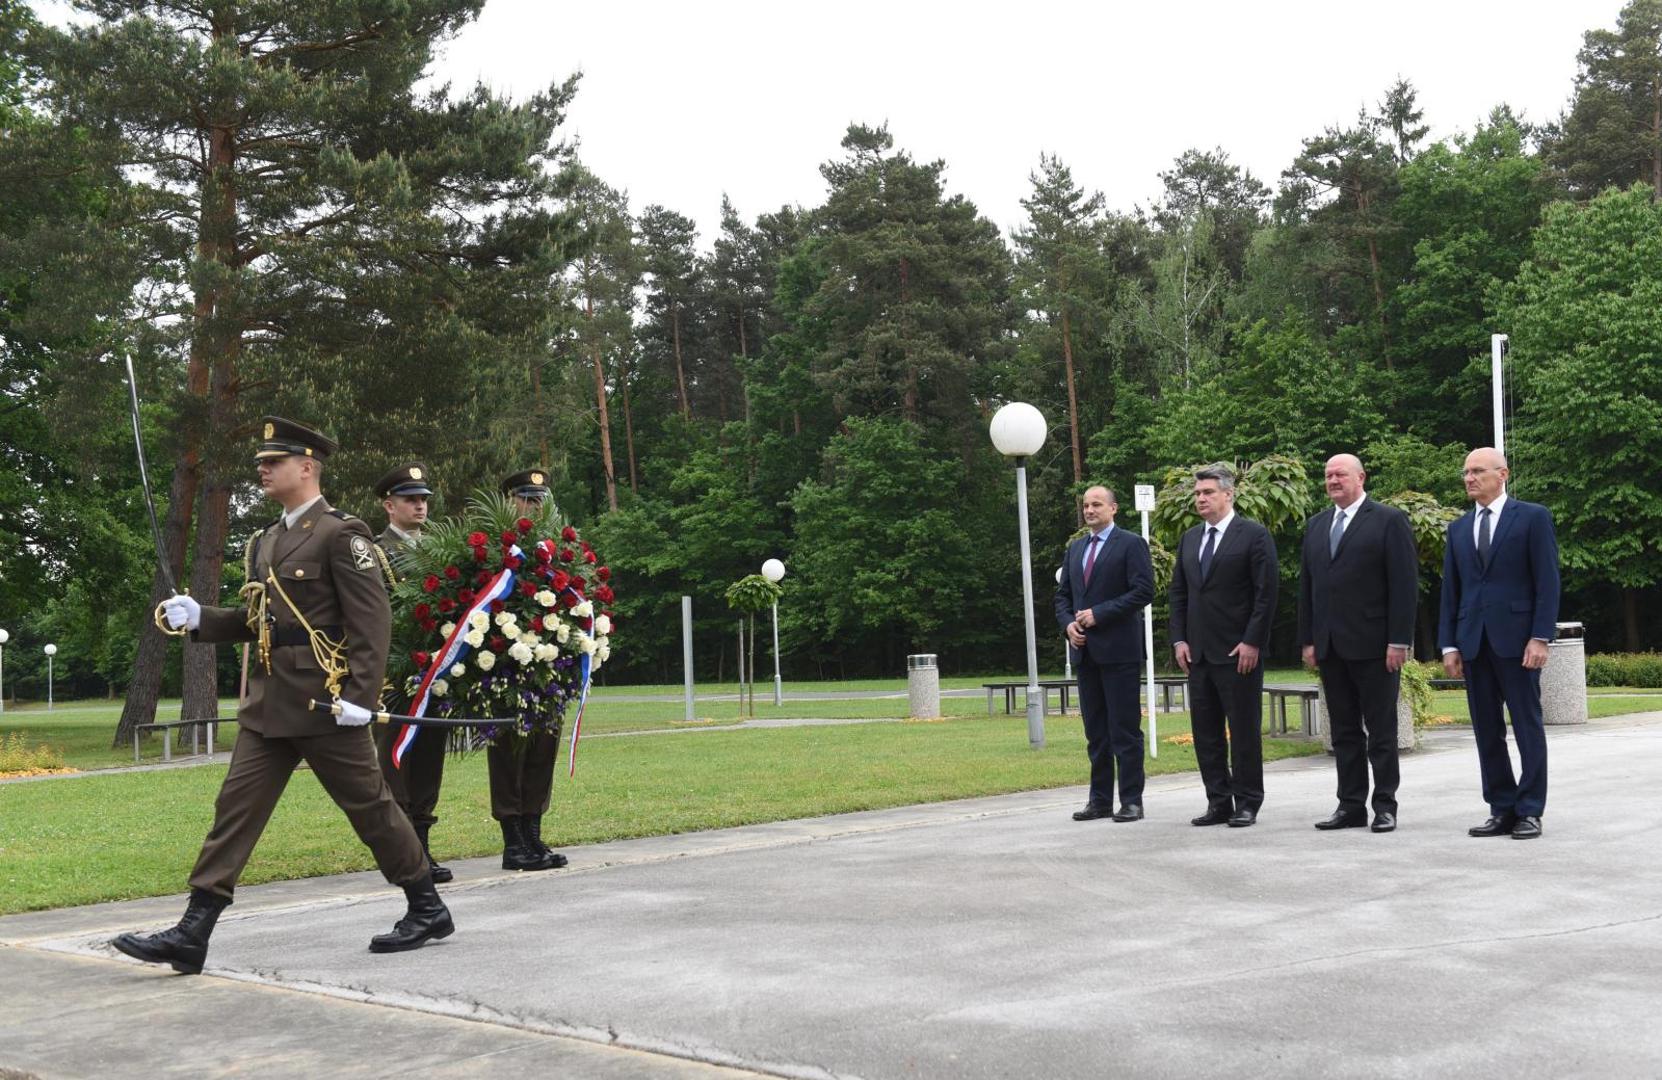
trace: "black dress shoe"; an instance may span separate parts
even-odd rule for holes
[[[1228,820],[1228,825],[1233,828],[1249,827],[1255,824],[1257,811],[1250,808],[1243,808],[1236,811]]]
[[[1540,818],[1535,816],[1523,816],[1518,818],[1511,832],[1512,838],[1521,840],[1539,838],[1542,833]]]
[[[1195,826],[1209,826],[1227,824],[1231,818],[1231,811],[1227,809],[1210,809],[1204,814],[1191,820],[1191,824]]]
[[[1370,827],[1373,833],[1382,833],[1394,831],[1396,827],[1396,819],[1394,813],[1388,812],[1381,812],[1376,814]]]
[[[1145,813],[1140,803],[1125,803],[1112,816],[1115,822],[1128,822],[1142,820]]]
[[[1509,814],[1490,816],[1483,825],[1473,827],[1468,830],[1468,835],[1474,837],[1490,837],[1510,835],[1518,820],[1515,815]]]
[[[1365,813],[1357,811],[1346,811],[1341,809],[1335,811],[1330,817],[1314,824],[1314,828],[1325,831],[1338,829],[1362,827],[1368,823]]]
[[[1111,805],[1088,803],[1084,808],[1071,814],[1074,821],[1087,821],[1108,818],[1113,814]]]

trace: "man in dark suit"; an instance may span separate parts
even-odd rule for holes
[[[1268,640],[1276,597],[1278,565],[1274,544],[1266,527],[1234,513],[1234,473],[1219,464],[1196,471],[1194,487],[1195,506],[1203,521],[1181,537],[1170,588],[1170,629],[1176,661],[1189,678],[1187,689],[1196,757],[1207,796],[1208,810],[1190,823],[1199,827],[1226,823],[1233,827],[1253,826],[1264,796],[1261,737],[1263,675],[1259,657]]]
[[[1369,765],[1373,773],[1373,832],[1390,832],[1396,828],[1398,783],[1397,714],[1401,668],[1409,657],[1417,596],[1417,554],[1407,514],[1368,498],[1364,488],[1366,476],[1358,457],[1341,453],[1325,463],[1325,488],[1334,506],[1309,520],[1301,554],[1297,626],[1304,664],[1320,670],[1338,773],[1338,808],[1315,828],[1331,830],[1368,825]]]
[[[1093,485],[1083,496],[1082,511],[1089,535],[1074,541],[1068,548],[1054,602],[1057,621],[1065,631],[1076,670],[1091,773],[1088,803],[1072,817],[1082,821],[1112,816],[1115,821],[1135,821],[1143,818],[1144,748],[1139,699],[1139,672],[1146,657],[1140,615],[1153,596],[1154,580],[1148,546],[1142,538],[1114,526],[1117,503],[1111,489]],[[1116,762],[1121,809],[1112,809]]]
[[[1446,673],[1452,678],[1465,677],[1469,709],[1480,760],[1483,796],[1491,811],[1487,822],[1468,831],[1471,836],[1539,837],[1547,790],[1547,749],[1542,718],[1540,678],[1556,628],[1560,587],[1557,546],[1551,514],[1545,507],[1509,498],[1504,489],[1509,473],[1505,457],[1495,448],[1480,448],[1467,455],[1463,474],[1466,491],[1476,506],[1448,527],[1438,636]],[[1520,758],[1520,772],[1515,778],[1507,751],[1502,705],[1510,715]]]

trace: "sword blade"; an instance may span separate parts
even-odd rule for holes
[[[147,511],[158,559],[158,568],[164,583],[171,594],[177,595],[179,591],[171,570],[170,561],[160,528],[142,440],[139,402],[136,385],[136,378],[130,353],[124,353],[129,393],[131,418],[137,456]]]
[[[372,714],[374,724],[401,724],[406,723],[435,728],[464,728],[486,726],[506,726],[518,723],[510,718],[443,718],[421,717],[377,711]],[[340,712],[338,703],[326,702],[310,699],[307,707],[312,711],[327,712],[338,716]]]

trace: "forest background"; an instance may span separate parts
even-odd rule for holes
[[[1031,162],[1025,219],[1007,235],[946,182],[947,162],[916,160],[885,126],[855,123],[825,155],[823,201],[745,217],[732,206],[701,226],[672,207],[631,204],[627,177],[595,176],[561,128],[580,81],[563,75],[541,93],[512,101],[481,87],[424,87],[423,73],[484,0],[169,2],[83,0],[83,26],[46,26],[26,3],[0,0],[0,601],[7,693],[42,697],[45,641],[56,642],[59,694],[127,694],[124,726],[153,714],[157,695],[183,693],[188,716],[213,715],[236,680],[232,653],[166,645],[149,618],[163,592],[132,447],[122,359],[138,366],[146,439],[173,574],[200,597],[235,593],[246,536],[274,515],[255,488],[248,449],[264,413],[308,419],[344,443],[325,480],[332,503],[382,525],[371,483],[392,465],[419,458],[437,480],[439,516],[508,473],[539,464],[615,573],[619,629],[609,682],[679,681],[680,596],[693,595],[700,677],[732,677],[735,621],[724,592],[772,556],[787,563],[779,625],[786,678],[898,674],[908,652],[936,652],[948,672],[1018,670],[1023,638],[1013,476],[985,433],[1002,402],[1031,401],[1049,418],[1051,437],[1028,466],[1043,661],[1060,667],[1061,636],[1049,634],[1050,581],[1088,483],[1112,484],[1132,528],[1131,485],[1163,488],[1156,539],[1168,546],[1189,522],[1181,480],[1196,462],[1235,461],[1282,548],[1283,591],[1271,653],[1291,661],[1297,540],[1330,453],[1356,451],[1370,470],[1369,490],[1414,510],[1425,561],[1419,653],[1431,654],[1440,523],[1464,505],[1458,470],[1467,449],[1491,442],[1489,334],[1511,335],[1507,400],[1514,493],[1553,509],[1563,549],[1566,617],[1586,622],[1592,650],[1647,649],[1662,641],[1662,510],[1653,493],[1662,463],[1662,0],[1630,0],[1613,26],[1588,29],[1561,116],[1530,124],[1501,102],[1472,130],[1432,143],[1411,81],[1397,80],[1351,123],[1312,133],[1277,178],[1254,177],[1220,147],[1189,149],[1152,180],[1149,204],[1114,208],[1056,156]]]

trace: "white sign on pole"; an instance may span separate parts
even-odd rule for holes
[[[1139,484],[1134,489],[1135,496],[1134,509],[1144,514],[1151,512],[1155,509],[1156,492],[1153,485]]]

